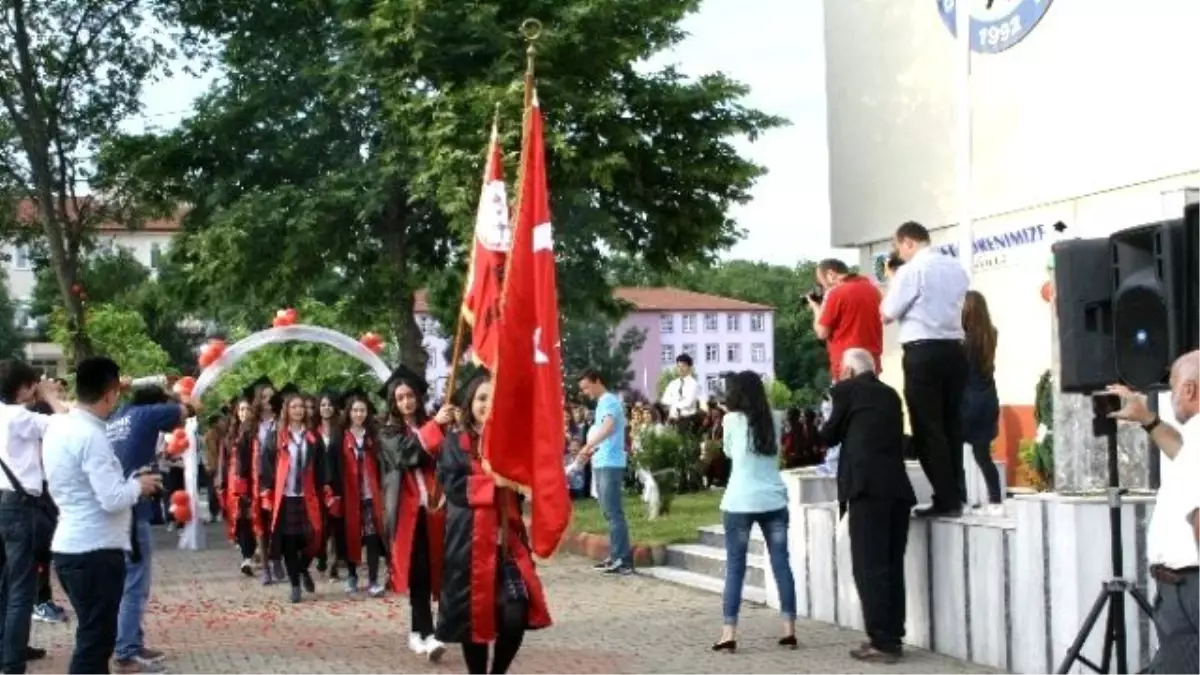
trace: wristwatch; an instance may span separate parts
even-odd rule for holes
[[[1157,415],[1155,415],[1154,419],[1150,422],[1141,426],[1146,433],[1151,433],[1159,426],[1161,422],[1161,418]]]

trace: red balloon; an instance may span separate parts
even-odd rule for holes
[[[212,339],[201,350],[199,355],[198,362],[202,369],[210,366],[223,356],[226,346],[225,341],[218,339]]]
[[[361,336],[359,343],[372,352],[378,354],[383,350],[384,343],[382,338],[379,335],[372,332],[367,332]]]
[[[297,311],[293,308],[287,308],[285,311],[285,316],[288,321],[289,325],[295,324],[298,319]]]
[[[1041,287],[1040,294],[1043,301],[1048,303],[1052,301],[1054,297],[1054,287],[1052,281],[1045,281]]]
[[[174,391],[181,396],[190,396],[194,389],[196,382],[195,378],[190,376],[186,376],[179,379],[174,386]]]
[[[190,505],[190,496],[186,491],[178,490],[172,494],[170,501],[173,506],[186,505]]]
[[[189,523],[192,519],[192,510],[189,502],[184,504],[173,505],[170,510],[175,521],[181,525]]]

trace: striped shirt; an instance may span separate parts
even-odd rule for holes
[[[887,292],[881,304],[881,311],[885,321],[896,321],[899,325],[899,340],[901,344],[926,340],[961,340],[965,338],[961,317],[965,296],[971,283],[965,271],[956,259],[927,247],[915,253],[911,260],[899,268],[888,284]]]

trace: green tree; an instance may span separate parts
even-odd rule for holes
[[[78,192],[90,182],[90,161],[101,139],[117,132],[119,123],[140,111],[143,85],[172,54],[161,37],[165,32],[149,28],[146,22],[170,20],[163,9],[171,4],[145,1],[59,0],[52,2],[10,1],[0,5],[0,224],[7,234],[43,244],[64,311],[63,339],[77,359],[93,352],[86,329],[84,303],[73,290],[87,242],[95,224],[117,217],[116,204]]]
[[[109,304],[88,305],[86,319],[89,323],[91,345],[96,353],[110,357],[121,366],[123,373],[136,377],[172,372],[171,361],[165,350],[150,338],[145,322],[136,310]],[[60,309],[52,314],[50,334],[53,341],[64,347],[69,357],[78,359],[78,355],[71,352],[71,334],[65,312]]]
[[[562,345],[563,367],[568,399],[578,399],[578,393],[574,386],[579,380],[586,369],[593,368],[600,373],[608,389],[623,392],[637,375],[631,370],[632,356],[645,344],[646,331],[636,328],[630,328],[617,338],[605,322],[596,320],[574,319],[565,321],[562,327]]]
[[[769,306],[775,308],[774,342],[775,376],[791,390],[796,401],[803,404],[815,403],[829,384],[828,361],[824,347],[812,331],[813,314],[804,299],[815,283],[815,263],[804,262],[792,267],[740,260],[735,260],[714,264],[691,264],[666,272],[649,269],[638,258],[623,258],[610,262],[607,269],[613,284],[625,286],[672,286],[692,291],[722,296]]]
[[[701,0],[497,0],[470,2],[281,3],[264,0],[180,0],[184,27],[220,43],[219,62],[226,75],[196,103],[196,113],[170,134],[124,137],[106,145],[100,161],[107,189],[168,211],[180,203],[192,204],[181,238],[170,254],[186,273],[176,294],[205,316],[236,323],[321,290],[354,299],[343,319],[386,319],[386,335],[398,342],[402,361],[421,368],[426,358],[412,314],[413,291],[449,274],[434,300],[452,320],[477,206],[482,156],[494,106],[500,104],[510,177],[518,145],[524,44],[517,28],[526,16],[538,17],[547,27],[537,45],[539,97],[546,110],[549,181],[553,198],[562,310],[571,317],[619,311],[601,280],[606,252],[638,252],[652,268],[706,259],[734,242],[741,232],[726,214],[732,205],[744,202],[762,169],[738,155],[731,141],[778,126],[783,120],[743,106],[746,87],[718,73],[690,79],[670,67],[651,72],[637,64],[681,41],[680,20],[697,9]]]
[[[117,247],[111,250],[93,252],[84,258],[78,271],[77,282],[82,298],[91,304],[111,304],[135,310],[143,318],[149,337],[170,355],[172,365],[179,371],[191,371],[195,365],[194,348],[202,337],[198,326],[189,326],[182,308],[176,300],[151,274],[151,270],[139,262],[129,248]],[[38,268],[30,311],[32,317],[49,317],[56,311],[64,311],[53,271],[46,265]],[[170,268],[164,268],[159,274],[168,275],[174,273]]]
[[[6,358],[23,355],[24,341],[16,324],[17,316],[16,308],[8,292],[7,275],[6,270],[0,269],[0,358]]]

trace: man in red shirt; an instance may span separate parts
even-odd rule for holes
[[[829,372],[835,382],[841,370],[842,353],[851,348],[863,348],[874,357],[877,375],[881,370],[883,327],[880,313],[881,293],[870,279],[852,272],[842,260],[826,259],[817,264],[816,281],[824,291],[823,297],[812,294],[807,297],[814,314],[813,328],[817,338],[826,341],[830,363]]]

